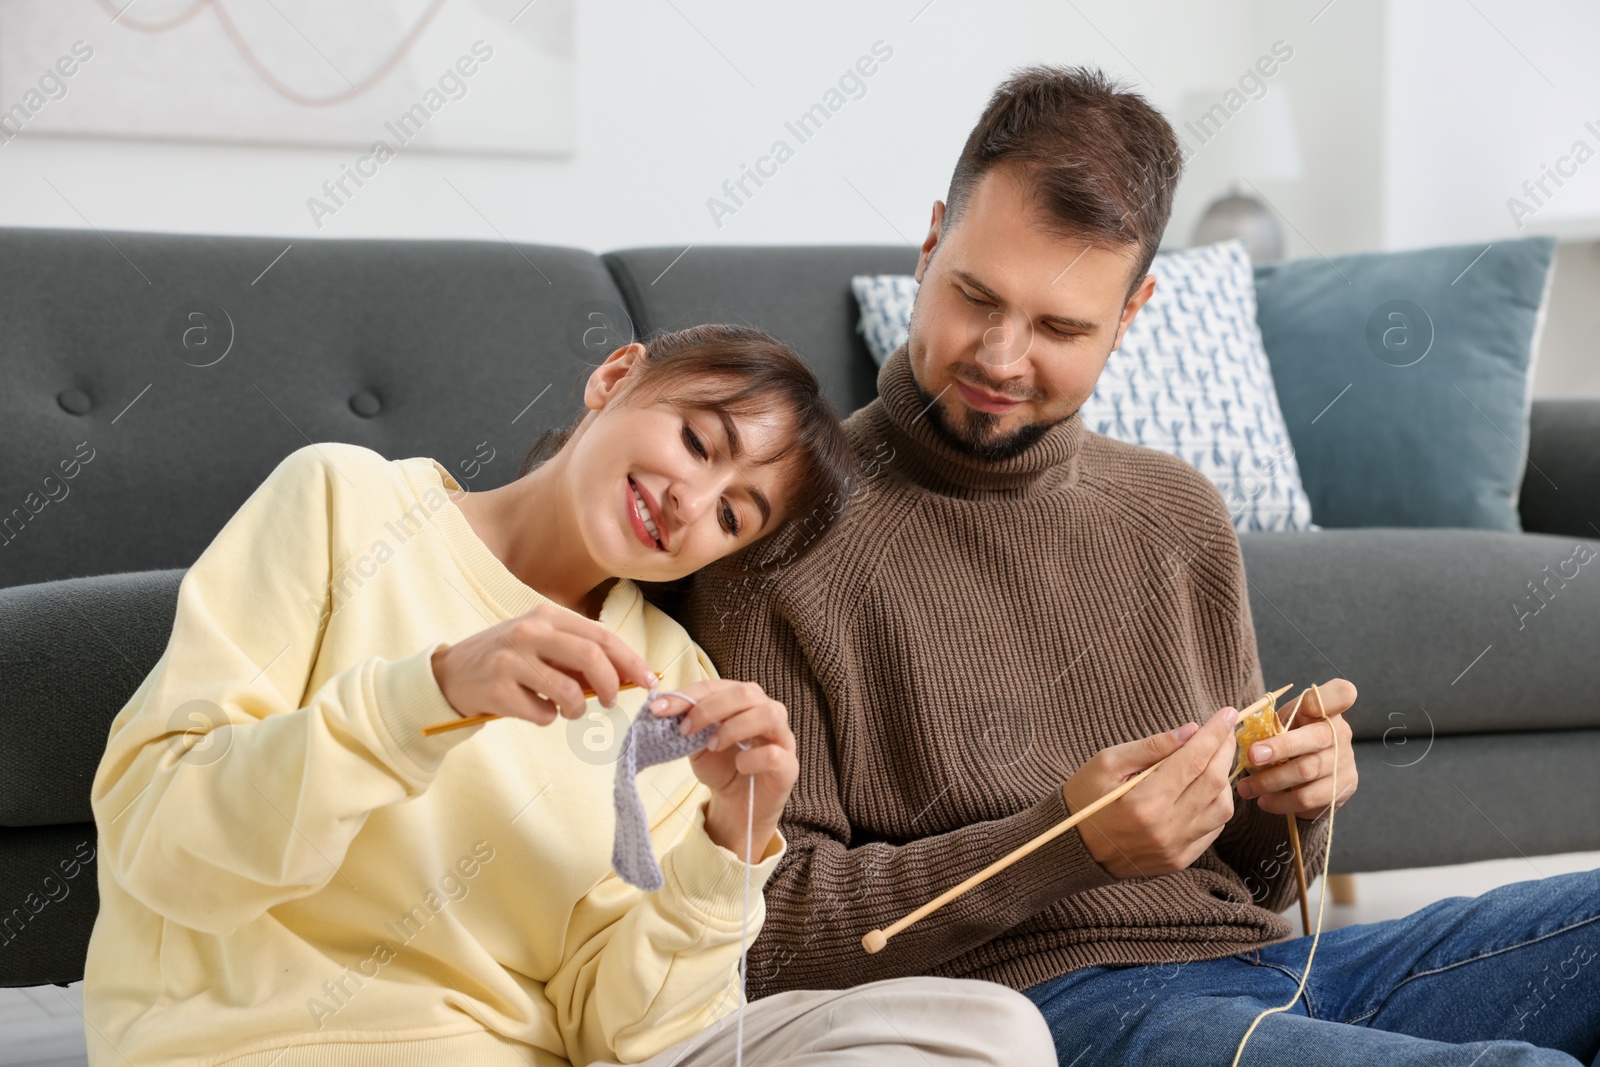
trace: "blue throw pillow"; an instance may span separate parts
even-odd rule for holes
[[[1118,349],[1112,352],[1090,398],[1081,406],[1085,426],[1097,433],[1176,456],[1198,469],[1221,491],[1238,532],[1316,530],[1311,505],[1303,489],[1256,322],[1254,284],[1246,246],[1238,240],[1156,256],[1150,270],[1157,280],[1154,294],[1129,327]],[[855,276],[851,283],[862,312],[859,327],[875,360],[880,364],[906,340],[917,287],[911,276]]]
[[[1553,269],[1555,241],[1547,236],[1475,245],[1297,260],[1255,267],[1259,325],[1304,485],[1319,525],[1327,527],[1426,526],[1521,530],[1517,502],[1526,461],[1533,357]]]

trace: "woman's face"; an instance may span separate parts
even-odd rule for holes
[[[619,349],[592,375],[585,390],[585,404],[593,410],[571,442],[567,469],[580,533],[593,560],[612,575],[651,582],[679,579],[773,532],[782,521],[788,488],[786,463],[755,465],[749,457],[771,455],[788,433],[787,418],[776,412],[771,418],[726,418],[712,410],[679,407],[639,396],[618,396],[643,347],[636,343]]]

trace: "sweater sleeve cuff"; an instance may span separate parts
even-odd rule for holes
[[[1061,834],[1038,851],[1040,859],[1029,869],[1049,872],[1044,899],[1049,900],[1118,882],[1118,877],[1110,873],[1093,858],[1076,827]],[[1072,816],[1061,787],[1051,790],[1030,808],[1007,820],[1008,835],[1016,839],[1006,843],[1006,851],[1015,848]]]
[[[431,658],[434,652],[447,642],[438,641],[411,655],[393,660],[379,660],[374,673],[377,719],[391,751],[402,763],[402,768],[423,783],[433,779],[447,752],[477,733],[481,726],[466,727],[426,737],[421,732],[425,726],[457,720],[461,717],[444,696],[432,669]]]
[[[665,890],[672,890],[696,911],[709,918],[738,923],[744,917],[746,866],[737,855],[712,841],[704,829],[707,800],[695,806],[692,824],[686,836],[664,853],[661,859]],[[753,917],[762,916],[762,889],[787,850],[787,841],[776,831],[761,861],[750,867],[749,878]]]

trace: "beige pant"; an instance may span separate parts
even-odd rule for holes
[[[1057,1067],[1055,1046],[1047,1026],[1034,1004],[1021,994],[995,983],[962,979],[909,977],[875,982],[845,990],[791,991],[752,1002],[744,1010],[742,1063],[751,1067],[809,1067],[826,1064],[880,1067]],[[737,1013],[646,1061],[640,1067],[732,1067],[736,1063]]]

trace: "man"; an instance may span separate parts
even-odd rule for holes
[[[1473,1062],[1591,1062],[1600,1038],[1600,919],[1600,881],[1591,874],[1554,878],[1436,905],[1406,919],[1325,934],[1306,993],[1296,995],[1311,947],[1278,914],[1294,897],[1285,814],[1296,816],[1310,878],[1321,869],[1330,814],[1359,783],[1346,714],[1357,694],[1340,678],[1322,684],[1323,716],[1310,700],[1257,762],[1273,765],[1229,787],[1235,710],[1264,692],[1241,558],[1228,511],[1218,491],[1182,461],[1087,432],[1077,411],[1155,284],[1147,271],[1167,222],[1181,159],[1170,125],[1144,101],[1092,71],[1034,67],[1002,84],[969,137],[921,248],[909,340],[881,369],[878,398],[847,422],[862,474],[824,549],[802,557],[734,557],[695,579],[687,624],[725,674],[753,679],[789,708],[801,771],[782,824],[791,849],[766,886],[768,920],[750,955],[750,994],[853,985],[910,973],[986,979],[1025,991],[1050,1021],[1062,1064],[1226,1064],[1259,1015],[1274,1006],[1251,1033],[1246,1062]],[[860,942],[1161,759],[1163,765],[1116,803],[901,932],[870,956]],[[1539,1005],[1526,994],[1549,975]]]

